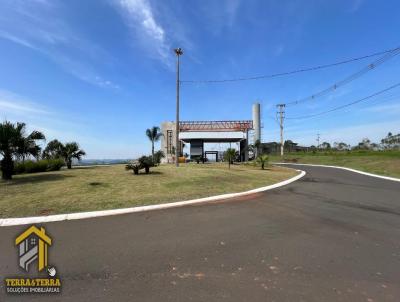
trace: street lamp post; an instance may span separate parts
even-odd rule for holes
[[[177,57],[177,69],[176,90],[176,142],[175,155],[175,159],[176,167],[179,167],[179,129],[180,131],[179,122],[179,107],[180,87],[180,57],[183,53],[183,50],[180,48],[175,48],[174,51]]]

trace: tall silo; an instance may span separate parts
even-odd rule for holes
[[[261,121],[260,112],[261,108],[260,107],[260,103],[256,102],[258,103],[254,103],[252,109],[253,120],[254,136],[254,142],[258,141],[257,140],[261,141]]]

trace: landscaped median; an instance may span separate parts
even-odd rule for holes
[[[124,165],[78,167],[68,170],[31,174],[17,175],[10,181],[0,181],[0,218],[16,217],[37,216],[123,208],[194,199],[228,193],[242,192],[280,182],[293,177],[300,173],[295,170],[282,167],[270,166],[265,170],[249,165],[233,165],[229,170],[227,164],[218,164],[184,164],[177,168],[172,165],[163,165],[153,168],[150,174],[144,174],[134,175],[130,172],[124,170]]]

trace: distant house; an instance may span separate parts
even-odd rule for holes
[[[280,144],[279,144],[275,142],[268,142],[266,143],[262,143],[260,144],[260,148],[261,154],[265,154],[264,153],[268,154],[272,154],[279,153]]]
[[[280,143],[274,142],[268,142],[266,143],[261,143],[260,148],[261,153],[272,154],[279,154],[280,152]],[[298,144],[293,142],[289,140],[286,140],[284,144],[284,148],[285,152],[291,153],[292,152],[307,152],[311,150],[311,148],[310,147],[298,146]]]

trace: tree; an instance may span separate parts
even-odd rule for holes
[[[324,142],[321,144],[321,148],[326,150],[330,150],[331,148],[331,147],[330,143],[326,142]]]
[[[81,149],[79,149],[79,147],[78,143],[74,142],[70,142],[65,144],[62,149],[62,155],[67,165],[67,168],[70,169],[72,168],[72,159],[76,158],[79,162],[81,160],[82,156],[86,155],[85,151]]]
[[[160,131],[160,128],[155,126],[154,126],[151,128],[146,130],[146,134],[150,141],[151,141],[152,147],[152,158],[154,164],[154,143],[158,141],[163,135]]]
[[[335,142],[334,144],[334,148],[340,151],[347,150],[349,149],[349,145],[345,144],[347,143],[341,142]]]
[[[22,137],[19,141],[17,149],[17,157],[22,159],[22,162],[24,162],[26,157],[31,155],[36,158],[40,158],[41,147],[36,144],[37,139],[38,140],[44,140],[45,138],[44,134],[38,131],[34,131],[26,137]]]
[[[379,144],[375,143],[371,143],[370,145],[370,149],[374,150],[376,150],[374,151],[379,150]]]
[[[298,144],[299,143],[296,143],[291,140],[286,140],[284,143],[284,150],[285,150],[290,153],[291,152],[295,150],[296,150],[296,148]]]
[[[371,142],[368,138],[364,138],[355,148],[356,149],[365,150],[369,150],[371,147]]]
[[[400,134],[394,135],[390,132],[389,132],[387,136],[381,140],[381,144],[385,147],[383,148],[390,150],[395,149],[400,147]]]
[[[56,139],[54,139],[48,143],[45,149],[43,150],[42,157],[48,159],[53,159],[62,158],[63,156],[63,150],[64,146],[61,142]]]
[[[262,154],[258,156],[256,160],[258,164],[259,163],[261,165],[261,169],[263,170],[265,169],[265,165],[267,165],[269,159],[268,155],[264,154]]]
[[[224,153],[224,159],[228,161],[228,164],[230,170],[230,165],[233,164],[233,161],[236,155],[236,150],[233,148],[228,148]]]
[[[162,150],[158,150],[158,151],[154,153],[154,158],[153,160],[155,165],[159,165],[161,163],[161,159],[165,157],[165,155],[163,151]]]
[[[148,174],[150,171],[150,167],[152,167],[154,166],[153,157],[147,156],[143,156],[138,159],[141,167],[145,169],[145,173]]]
[[[12,178],[14,168],[14,164],[13,157],[20,157],[23,155],[24,157],[29,154],[36,155],[40,147],[36,145],[35,141],[39,139],[44,139],[44,135],[38,131],[34,131],[27,136],[25,135],[26,125],[25,123],[16,123],[16,124],[6,121],[0,124],[0,154],[4,157],[1,161],[2,178],[7,180]]]
[[[48,143],[46,147],[43,151],[42,157],[48,159],[54,159],[63,158],[66,164],[68,169],[72,169],[72,161],[74,158],[80,161],[82,157],[86,154],[84,150],[80,149],[78,143],[74,142],[66,143],[65,145],[56,139],[54,139]]]

